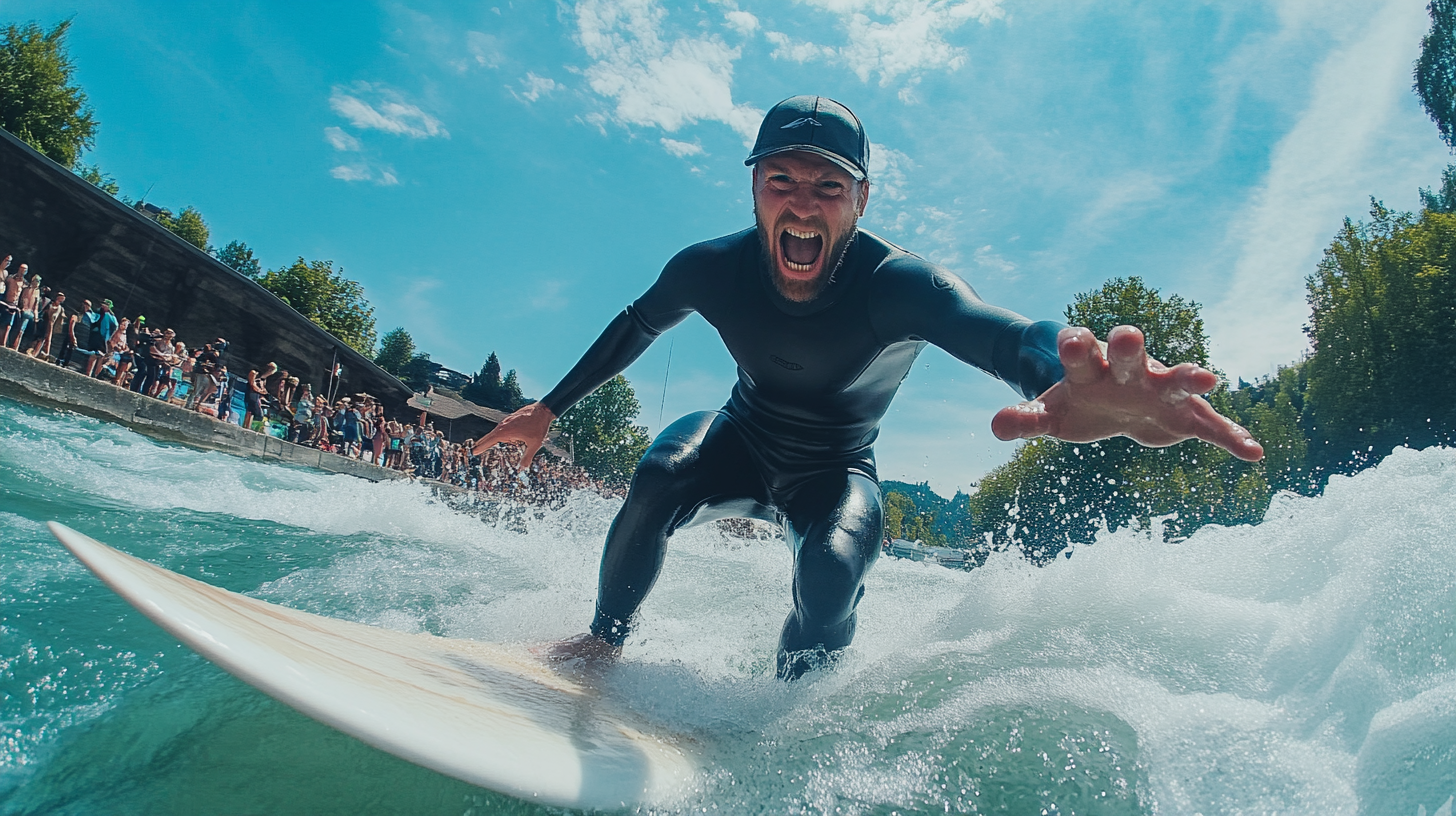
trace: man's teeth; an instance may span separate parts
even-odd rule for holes
[[[794,271],[805,272],[809,271],[813,266],[809,264],[799,264],[785,258],[784,261],[787,266]]]
[[[817,232],[803,232],[790,228],[786,228],[785,232],[796,238],[803,239],[811,239],[819,237]]]

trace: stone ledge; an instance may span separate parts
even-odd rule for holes
[[[379,481],[409,478],[402,473],[313,448],[297,445],[139,394],[8,349],[0,348],[0,395],[51,409],[67,410],[125,426],[151,438],[205,450],[292,464]]]

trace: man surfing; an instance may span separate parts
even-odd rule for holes
[[[873,450],[880,420],[926,342],[1007,382],[1028,400],[996,413],[991,430],[1002,440],[1048,435],[1082,443],[1122,435],[1153,447],[1199,438],[1252,462],[1262,458],[1262,448],[1245,430],[1217,413],[1201,396],[1217,386],[1217,375],[1191,363],[1167,367],[1147,357],[1139,329],[1118,326],[1102,345],[1089,330],[1030,320],[982,301],[967,283],[948,271],[856,227],[870,200],[869,144],[859,119],[841,103],[819,96],[795,96],[768,111],[746,164],[752,169],[756,227],[687,248],[672,258],[649,290],[617,316],[562,381],[541,400],[510,415],[473,447],[477,455],[502,442],[523,446],[520,468],[528,465],[545,440],[552,421],[634,361],[662,333],[697,311],[718,331],[738,365],[738,379],[723,409],[687,415],[660,432],[637,467],[624,505],[611,526],[603,553],[595,615],[588,633],[552,647],[552,658],[615,659],[663,565],[669,536],[678,529],[731,516],[780,523],[794,555],[793,608],[781,632],[777,676],[791,680],[834,659],[853,639],[865,575],[881,549],[883,509]]]

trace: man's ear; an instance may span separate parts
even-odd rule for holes
[[[858,216],[863,217],[869,199],[871,182],[867,179],[859,183],[860,191],[860,199],[858,205]]]

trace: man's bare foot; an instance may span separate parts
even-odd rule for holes
[[[533,647],[531,652],[549,663],[562,666],[585,667],[604,667],[616,662],[621,656],[621,647],[612,645],[592,634],[584,633],[564,640]]]

